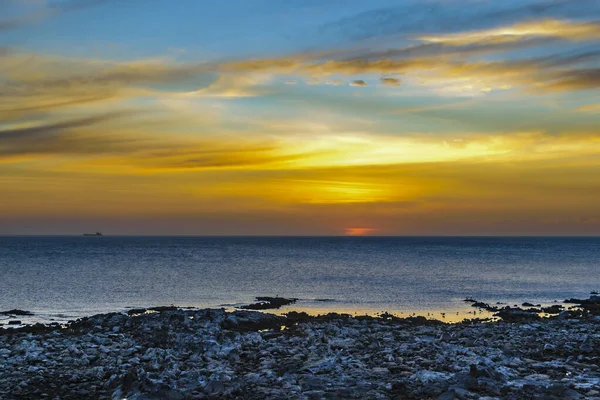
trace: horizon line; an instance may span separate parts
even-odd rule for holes
[[[405,235],[321,235],[317,234],[311,235],[288,235],[266,234],[258,234],[254,235],[250,234],[175,234],[103,234],[98,237],[182,237],[213,238],[217,237],[226,238],[250,238],[254,237],[261,238],[314,238],[318,237],[327,238],[462,238],[562,238],[600,238],[600,234],[547,234],[543,235],[533,234],[510,234],[504,235],[482,234],[461,235],[447,234]],[[87,237],[82,234],[37,234],[33,233],[29,234],[8,234],[0,233],[0,237]]]

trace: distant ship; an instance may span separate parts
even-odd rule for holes
[[[84,233],[83,236],[102,236],[104,235],[100,232],[95,232],[97,233]]]

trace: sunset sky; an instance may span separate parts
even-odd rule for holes
[[[79,234],[90,230],[109,234],[294,235],[600,235],[600,2],[596,0],[501,1],[483,0],[392,1],[388,0],[138,0],[0,0],[0,234]]]

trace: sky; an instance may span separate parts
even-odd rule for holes
[[[0,234],[77,234],[100,231],[106,234],[147,235],[600,235],[600,3],[596,0],[427,0],[411,1],[369,0],[177,0],[0,0]]]

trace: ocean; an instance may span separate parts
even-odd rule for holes
[[[0,236],[0,311],[17,308],[34,312],[34,317],[18,317],[25,322],[63,321],[102,312],[124,311],[131,308],[173,304],[178,306],[228,308],[253,302],[255,296],[277,296],[299,298],[298,302],[277,311],[337,312],[372,314],[386,311],[405,316],[414,314],[454,320],[481,315],[462,299],[469,297],[494,304],[553,304],[571,297],[588,297],[590,291],[600,289],[600,238],[516,237],[162,237]],[[0,317],[0,324],[6,324],[8,317]]]

